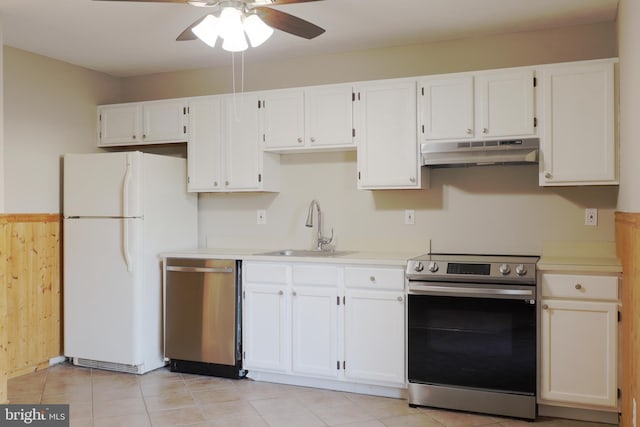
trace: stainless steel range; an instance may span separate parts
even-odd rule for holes
[[[409,287],[408,306],[408,359],[409,405],[437,407],[530,419],[536,418],[536,264],[538,256],[428,254],[408,261],[406,273]]]

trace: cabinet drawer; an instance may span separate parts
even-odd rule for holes
[[[287,271],[288,269],[286,265],[265,263],[249,263],[245,262],[243,266],[244,282],[258,283],[287,284]]]
[[[337,286],[340,282],[340,269],[334,266],[318,265],[293,265],[293,283],[296,285],[318,285]]]
[[[400,268],[361,267],[349,267],[345,269],[345,286],[351,288],[365,288],[384,289],[403,290],[405,285],[404,280],[404,269]]]
[[[549,297],[594,300],[618,300],[618,278],[614,276],[582,275],[548,274],[542,274],[542,297]]]

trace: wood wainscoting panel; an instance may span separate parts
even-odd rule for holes
[[[623,270],[622,283],[622,339],[621,348],[622,353],[621,398],[622,406],[621,427],[630,427],[635,425],[633,421],[633,398],[640,405],[640,213],[627,213],[617,212],[615,216],[615,222],[617,254],[621,261]]]
[[[21,375],[48,366],[49,360],[62,354],[62,310],[61,287],[61,216],[56,214],[16,214],[0,216],[0,235],[3,241],[0,251],[2,267],[4,273],[3,284],[6,289],[6,316],[7,358],[7,374],[9,378]]]

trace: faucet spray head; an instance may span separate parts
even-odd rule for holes
[[[311,204],[308,211],[305,224],[306,227],[313,227],[313,204]]]

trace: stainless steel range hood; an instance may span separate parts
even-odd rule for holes
[[[430,142],[421,144],[421,162],[422,166],[439,167],[447,167],[504,164],[533,164],[538,162],[539,139],[517,139],[516,140],[459,142]]]

